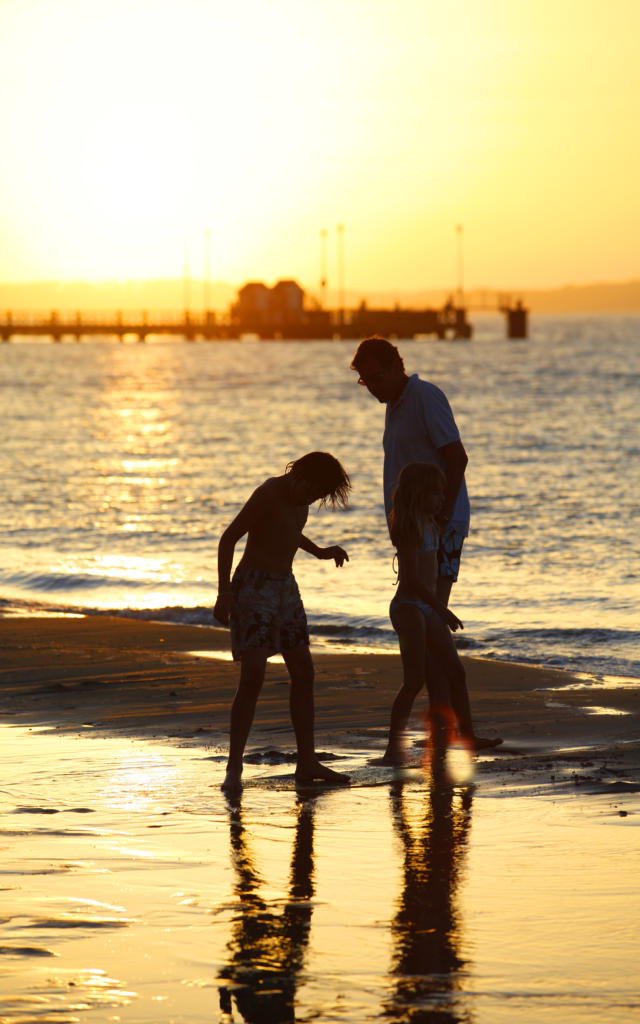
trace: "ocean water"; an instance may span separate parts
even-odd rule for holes
[[[387,613],[395,579],[381,501],[383,407],[358,386],[350,365],[354,342],[195,342],[155,339],[143,344],[101,339],[55,344],[47,340],[25,339],[0,346],[1,473],[5,484],[0,520],[0,614],[107,611],[209,625],[216,587],[216,551],[219,535],[255,487],[266,477],[283,471],[288,461],[316,448],[334,452],[352,477],[354,495],[348,512],[312,511],[305,533],[321,544],[341,543],[351,558],[342,570],[301,553],[294,563],[315,643],[342,647],[395,648]],[[640,677],[638,498],[640,475],[637,399],[640,379],[640,317],[533,317],[528,341],[506,341],[502,317],[476,317],[473,342],[399,341],[407,369],[436,382],[449,396],[469,457],[467,477],[472,506],[472,528],[450,604],[466,625],[458,643],[467,653],[568,668],[597,677]]]

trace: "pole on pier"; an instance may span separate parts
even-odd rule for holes
[[[338,265],[338,296],[339,318],[339,327],[341,335],[344,324],[344,224],[337,224],[337,231]]]
[[[326,306],[327,277],[327,241],[328,233],[326,229],[320,230],[321,248],[320,271],[320,301],[323,308]]]
[[[190,273],[188,239],[185,235],[184,267],[183,272],[183,302],[185,314],[189,311],[190,305]]]
[[[456,225],[457,243],[457,304],[458,308],[463,308],[464,302],[463,271],[463,224]]]
[[[206,315],[210,308],[210,252],[211,232],[207,229],[204,234],[205,247],[204,250],[204,309]],[[205,320],[208,318],[205,315]]]

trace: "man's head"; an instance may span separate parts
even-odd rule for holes
[[[348,475],[338,460],[328,452],[314,451],[288,464],[285,472],[290,481],[290,485],[295,504],[311,504],[319,499],[321,507],[329,504],[333,507],[346,508],[351,484]]]
[[[359,383],[366,387],[370,393],[382,403],[394,402],[401,394],[407,379],[402,358],[397,348],[388,340],[380,336],[373,336],[361,341],[350,366],[359,374]]]

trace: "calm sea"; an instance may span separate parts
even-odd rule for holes
[[[353,480],[353,501],[348,512],[311,512],[306,533],[321,544],[339,542],[347,548],[351,562],[341,570],[300,553],[295,564],[314,641],[335,646],[394,648],[387,612],[395,582],[381,501],[383,407],[358,386],[350,365],[354,342],[188,342],[157,339],[141,345],[107,339],[56,344],[44,339],[13,342],[0,347],[1,470],[5,484],[0,523],[0,615],[49,611],[115,612],[208,625],[215,596],[217,538],[256,485],[310,449],[331,450],[343,463]],[[506,341],[501,317],[476,319],[473,342],[401,341],[406,368],[432,380],[448,394],[470,458],[467,478],[472,505],[472,532],[465,547],[463,570],[450,603],[466,625],[459,644],[471,654],[565,667],[600,677],[640,678],[640,639],[637,610],[640,541],[636,513],[639,488],[638,384],[640,380],[640,317],[533,317],[529,341]]]

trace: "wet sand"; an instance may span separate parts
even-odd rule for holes
[[[637,1012],[638,898],[635,880],[638,850],[639,792],[638,686],[575,679],[560,672],[466,658],[478,732],[505,737],[500,751],[479,757],[454,786],[435,786],[421,769],[370,777],[367,766],[384,745],[390,703],[399,681],[399,661],[396,655],[317,654],[317,748],[334,756],[332,765],[353,774],[355,785],[310,793],[295,792],[285,666],[271,663],[252,735],[242,798],[228,801],[221,792],[229,711],[238,668],[224,659],[227,631],[99,617],[1,620],[0,721],[4,779],[0,788],[3,912],[0,928],[0,1022],[11,1024],[120,1021],[126,1024],[330,1021],[342,1024],[436,1020],[449,1024],[625,1023]],[[418,711],[411,736],[418,755],[424,732]]]
[[[95,615],[83,618],[0,619],[0,642],[3,666],[0,672],[0,722],[45,726],[60,732],[87,731],[159,739],[225,749],[230,706],[238,679],[238,667],[224,658],[229,647],[227,630],[173,625]],[[475,775],[500,786],[573,781],[590,789],[635,788],[640,782],[640,686],[580,679],[559,671],[491,660],[464,658],[477,734],[503,737],[504,743],[495,753],[477,758]],[[317,749],[331,752],[335,747],[383,749],[391,703],[400,681],[400,663],[397,654],[314,653]],[[288,712],[288,678],[284,665],[270,662],[247,752],[273,747],[290,753],[294,746]],[[416,705],[413,723],[419,743],[425,704]]]

